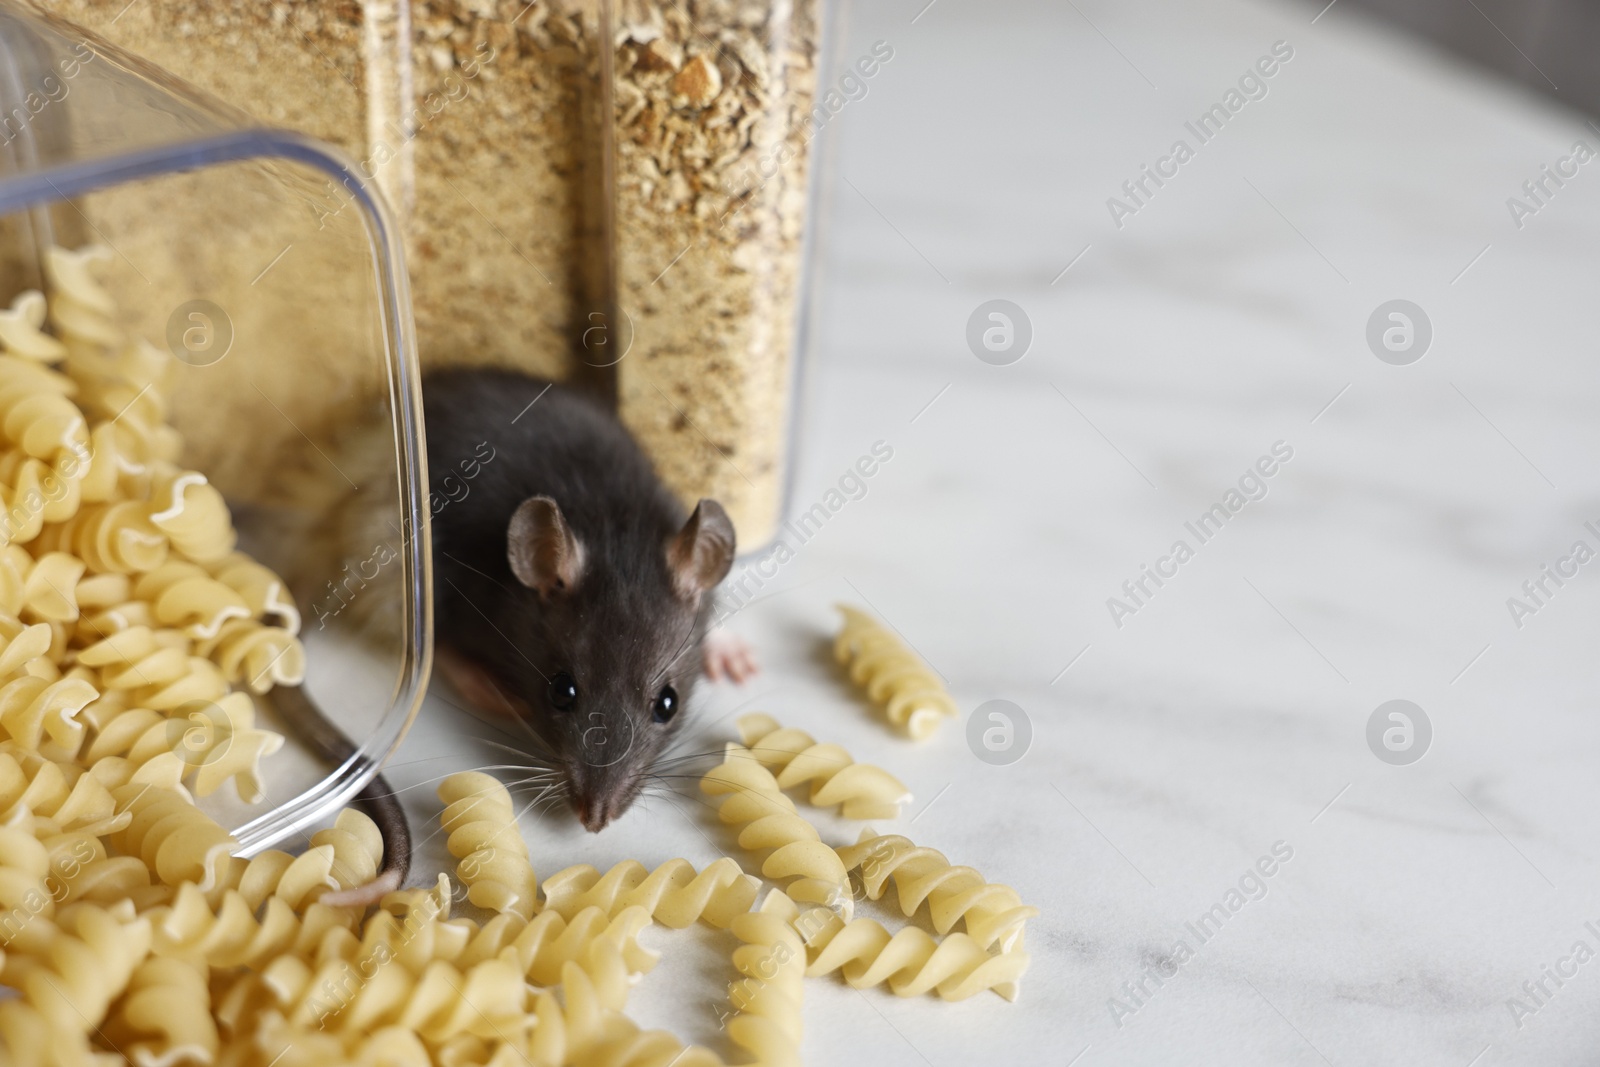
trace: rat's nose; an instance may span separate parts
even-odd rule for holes
[[[592,833],[600,831],[612,822],[619,812],[618,807],[609,797],[580,795],[576,803],[577,815],[581,824]]]

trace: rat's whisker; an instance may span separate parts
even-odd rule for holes
[[[539,754],[553,758],[560,758],[545,739],[539,735],[525,719],[519,715],[511,715],[509,721],[517,730],[501,730],[509,736],[517,736],[519,731],[532,741]],[[512,747],[484,738],[478,738],[481,742],[504,748]],[[453,703],[446,701],[451,706],[466,711]],[[485,723],[494,728],[498,723]],[[518,753],[529,755],[534,753]]]
[[[648,785],[641,791],[641,795],[665,796],[681,796],[688,798],[689,794],[685,792],[660,783],[653,783]]]
[[[662,757],[671,759],[690,758],[702,755],[720,757],[725,753],[727,742],[719,740],[714,741],[710,738],[697,735],[684,735],[670,743],[662,752]],[[692,741],[695,751],[686,753],[682,750],[690,745]],[[711,747],[700,747],[704,745]]]
[[[538,809],[538,814],[542,815],[547,813],[567,798],[564,794],[555,794],[541,800]]]
[[[546,788],[552,783],[551,779],[543,777],[533,777],[522,779],[513,783],[506,783],[507,791],[513,793],[520,790],[537,788],[541,789]]]
[[[700,759],[720,759],[724,754],[722,749],[668,756],[663,756],[655,761],[657,766]]]
[[[670,753],[688,744],[714,746],[715,751],[722,751],[729,739],[724,735],[719,736],[714,724],[700,724],[696,723],[673,738],[664,751]]]
[[[675,653],[657,672],[653,677],[647,688],[652,689],[671,671],[688,648],[696,633],[696,620],[690,616],[683,639]]]
[[[478,742],[503,750],[513,752],[519,755],[529,756],[534,755],[512,745],[486,738],[477,738]]]
[[[393,789],[389,795],[397,796],[401,794],[439,782],[459,772],[449,772],[444,774],[433,776],[411,784]],[[483,771],[502,770],[527,770],[531,768],[518,765],[505,764],[507,765],[491,765],[470,769]]]
[[[804,766],[831,766],[842,768],[851,765],[854,761],[849,756],[842,757],[824,758],[818,755],[806,752]],[[793,750],[774,746],[758,746],[750,746],[747,750],[753,755],[775,755],[781,757],[792,757],[800,755]]]
[[[724,742],[719,742],[709,749],[697,749],[692,752],[683,752],[677,748],[687,741],[694,741],[689,737],[685,737],[667,746],[662,755],[673,758],[694,757],[698,755],[722,755],[728,745]]]
[[[478,739],[483,743],[495,748],[505,751],[529,760],[542,761],[547,765],[558,758],[555,753],[549,750],[544,744],[542,740],[533,735],[539,746],[538,751],[531,751],[511,745],[486,739]]]
[[[697,791],[680,791],[663,782],[663,792],[659,794],[665,798],[678,798],[692,802],[714,813],[720,812],[720,803],[715,799],[699,795]]]
[[[437,755],[410,760],[389,762],[384,764],[382,769],[386,772],[396,769],[433,761],[452,758],[461,758],[470,754],[464,753],[446,753]]]

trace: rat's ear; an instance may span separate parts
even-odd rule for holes
[[[735,555],[735,531],[732,523],[722,506],[713,499],[701,499],[683,527],[667,545],[667,560],[676,592],[684,600],[694,600],[702,593],[716,586],[728,573]]]
[[[547,496],[534,496],[523,502],[511,518],[508,531],[507,552],[512,571],[520,582],[545,597],[575,588],[582,576],[584,564],[584,548],[573,534],[556,502]]]

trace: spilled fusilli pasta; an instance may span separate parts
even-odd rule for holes
[[[457,876],[467,888],[471,903],[491,911],[512,913],[529,920],[537,907],[535,874],[516,824],[516,814],[507,790],[491,776],[480,772],[465,772],[447,777],[438,789],[439,799],[447,805],[442,816],[442,828],[449,834],[448,849],[458,859]]]
[[[736,723],[744,744],[756,759],[776,774],[779,787],[785,789],[810,784],[809,803],[822,807],[838,806],[843,817],[854,819],[891,819],[899,817],[901,805],[910,801],[912,795],[902,782],[880,767],[856,762],[842,746],[817,743],[810,735],[798,729],[784,728],[770,715],[757,713],[743,716]]]
[[[865,893],[871,899],[880,899],[892,879],[898,891],[898,902],[904,915],[913,916],[926,901],[933,927],[943,935],[960,920],[967,934],[985,948],[998,943],[1003,951],[1021,942],[1025,922],[1038,915],[1038,908],[1023,905],[1014,888],[987,882],[974,868],[952,865],[940,851],[916,845],[901,835],[879,835],[865,829],[856,845],[837,850],[847,869],[860,870]]]
[[[849,892],[847,870],[834,850],[822,842],[817,828],[797,812],[792,801],[782,792],[776,778],[743,746],[729,742],[723,762],[702,776],[701,789],[711,796],[723,796],[717,812],[724,823],[742,826],[737,839],[740,848],[754,852],[768,852],[760,868],[763,877],[777,881],[789,881],[785,891],[796,901],[831,906],[850,912],[853,900]]]
[[[258,899],[227,905],[271,860],[234,860],[233,839],[193,803],[230,782],[246,803],[262,798],[260,764],[284,739],[258,727],[250,694],[304,677],[297,618],[274,574],[233,550],[236,537],[226,503],[201,474],[178,466],[179,438],[168,424],[164,386],[173,358],[120,330],[115,303],[92,275],[108,251],[51,249],[44,260],[48,294],[28,290],[0,312],[0,816],[5,840],[0,846],[0,982],[12,995],[0,997],[0,1063],[103,1063],[109,1043],[138,1062],[214,1062],[219,1041],[210,1011],[171,1012],[171,1003],[208,1000],[208,952],[262,955],[281,942],[282,912],[268,910],[269,936],[251,949],[216,932],[217,915],[255,925]],[[362,849],[336,835],[306,855],[363,869]],[[193,928],[195,908],[221,909],[204,931]],[[191,923],[173,927],[172,907]],[[186,955],[161,951],[181,942]]]
[[[835,659],[846,667],[853,682],[862,687],[870,699],[881,706],[890,722],[914,740],[930,738],[945,719],[956,717],[960,712],[938,676],[892,631],[866,612],[844,605],[837,606],[844,620],[834,642]]]

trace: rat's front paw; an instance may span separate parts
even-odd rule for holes
[[[702,645],[703,666],[706,676],[713,681],[719,681],[726,677],[736,683],[742,683],[760,671],[751,646],[739,636],[724,631],[706,635]]]

